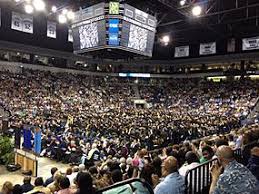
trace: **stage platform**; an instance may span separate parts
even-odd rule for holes
[[[45,181],[45,179],[50,177],[50,170],[52,167],[56,167],[64,173],[69,166],[68,164],[58,163],[55,161],[44,157],[40,158],[42,157],[38,158],[38,175],[39,177],[43,177]],[[23,184],[23,180],[24,176],[21,173],[21,171],[12,172],[8,172],[5,167],[6,166],[0,166],[0,188],[2,188],[2,186],[5,181],[9,181],[13,183],[14,185],[17,184]],[[32,184],[34,183],[34,179],[36,178],[32,178]]]

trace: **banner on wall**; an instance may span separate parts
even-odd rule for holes
[[[56,24],[57,23],[48,21],[47,24],[47,37],[54,38],[56,38]]]
[[[216,54],[216,42],[211,42],[209,43],[204,43],[200,44],[200,55],[205,55]]]
[[[228,39],[227,46],[227,52],[235,52],[235,45],[236,43],[235,38],[230,38],[232,39]]]
[[[179,47],[175,47],[175,55],[173,55],[177,58],[178,57],[188,57],[189,55],[189,46],[181,46]]]
[[[23,24],[22,22],[23,26],[23,32],[28,33],[34,34],[33,33],[33,17],[29,15],[23,15]]]
[[[68,40],[69,42],[73,42],[73,38],[72,29],[69,29],[68,32]]]
[[[2,16],[1,18],[1,7],[0,10],[0,27],[2,23],[1,20]]]
[[[12,12],[12,20],[11,29],[27,33],[31,33],[32,35],[33,31],[33,17],[29,15],[21,14],[16,12]]]
[[[22,15],[18,13],[14,12],[12,12],[12,20],[11,29],[21,31],[23,30],[23,26],[22,24],[23,20],[22,19]]]
[[[259,37],[253,37],[251,38],[246,38],[242,39],[242,49],[243,51],[250,50],[254,50],[259,49]]]

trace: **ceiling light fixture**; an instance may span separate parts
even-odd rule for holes
[[[34,10],[33,6],[29,4],[26,4],[24,7],[25,12],[28,14],[32,14]]]
[[[74,12],[70,10],[70,11],[67,12],[67,17],[69,20],[73,20],[75,17],[75,13]]]
[[[67,22],[67,19],[65,15],[61,14],[58,16],[58,19],[59,23],[63,24]]]
[[[201,6],[197,5],[193,7],[192,12],[193,16],[196,16],[197,17],[201,15],[202,10]]]
[[[52,9],[51,9],[53,13],[56,13],[57,11],[57,7],[56,6],[52,6]]]

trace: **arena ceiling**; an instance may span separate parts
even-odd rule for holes
[[[226,47],[226,43],[228,39],[233,38],[240,42],[243,37],[248,37],[257,36],[259,31],[258,23],[259,19],[259,0],[187,0],[184,6],[180,6],[180,0],[121,0],[122,3],[127,3],[141,10],[156,16],[158,20],[157,34],[153,57],[155,59],[173,59],[174,46],[188,45],[187,44],[198,50],[198,44],[202,42],[212,41],[216,41],[223,44],[219,46],[219,54],[224,54],[224,50],[223,47]],[[76,11],[80,7],[87,7],[100,2],[104,0],[46,0],[49,10],[52,5],[56,5],[60,9],[68,7]],[[198,17],[194,17],[192,14],[192,9],[195,5],[200,5],[202,8],[202,14]],[[160,39],[165,35],[170,35],[171,40],[168,46],[161,44]],[[236,49],[241,52],[241,47]],[[73,47],[69,46],[67,50]],[[12,0],[4,0],[7,2]]]
[[[257,0],[187,0],[184,6],[180,6],[180,0],[122,0],[121,2],[127,3],[140,9],[156,16],[159,22],[158,29],[158,38],[164,34],[170,34],[174,44],[194,43],[200,40],[207,39],[218,39],[222,38],[250,36],[258,33],[259,1]],[[62,0],[66,4],[70,4],[74,6],[80,6],[86,7],[96,3],[102,2],[102,0]],[[192,14],[192,9],[194,5],[200,5],[202,8],[202,13],[200,17],[194,17]]]
[[[258,23],[259,15],[259,0],[186,0],[184,7],[180,5],[180,0],[122,0],[123,3],[127,3],[140,9],[141,10],[156,16],[158,20],[158,24],[156,42],[154,56],[157,57],[167,58],[169,53],[173,53],[170,45],[173,46],[197,44],[201,42],[212,41],[224,41],[231,38],[240,39],[244,37],[254,36],[258,35],[259,29]],[[71,5],[75,8],[80,6],[85,7],[90,6],[96,3],[102,2],[102,0],[63,0],[62,2],[67,5]],[[165,47],[159,41],[164,35],[168,35],[172,38],[169,47]],[[192,9],[195,5],[200,5],[202,8],[202,14],[198,17],[194,17],[192,14]],[[62,1],[55,1],[60,3]]]

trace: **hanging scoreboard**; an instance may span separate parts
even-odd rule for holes
[[[101,3],[91,7],[81,10],[76,13],[75,21],[72,25],[73,41],[74,52],[77,53],[84,53],[88,51],[93,50],[99,49],[104,46],[106,45],[106,24],[104,10],[105,3]]]
[[[118,49],[134,53],[151,57],[152,55],[154,40],[155,38],[157,21],[155,17],[150,15],[127,4],[121,4],[118,2],[110,2],[108,3],[101,3],[79,11],[76,14],[76,18],[72,26],[74,45],[74,52],[81,54],[91,51],[112,48]]]
[[[156,31],[156,29],[157,21],[155,17],[148,14],[131,6],[125,3],[124,7],[124,11],[122,23],[121,42],[121,46],[125,47],[129,51],[133,52],[147,56],[152,56],[153,47]]]

